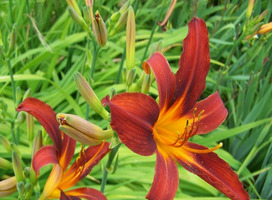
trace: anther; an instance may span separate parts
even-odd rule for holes
[[[221,141],[217,146],[209,149],[194,149],[187,146],[183,146],[184,149],[190,152],[200,154],[209,153],[214,151],[222,147],[223,145],[223,144]]]

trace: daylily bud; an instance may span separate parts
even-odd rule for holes
[[[18,182],[17,184],[17,188],[16,186],[20,199],[23,199],[23,195],[25,190],[24,187],[24,182],[20,181],[22,182]]]
[[[250,18],[251,16],[254,5],[254,0],[249,0],[248,3],[246,15],[247,18]]]
[[[75,8],[69,7],[69,11],[70,15],[74,21],[75,22],[85,30],[88,30],[88,26],[80,14],[79,16],[78,13],[73,9]]]
[[[110,18],[112,22],[118,22],[116,21],[120,18],[121,14],[120,11],[113,13]]]
[[[126,80],[127,86],[130,86],[133,82],[135,77],[135,73],[136,69],[134,68],[133,68],[128,71]]]
[[[11,162],[1,157],[0,158],[0,168],[5,169],[12,169],[13,167]]]
[[[11,153],[12,151],[12,149],[10,143],[4,136],[0,135],[0,142],[4,148],[5,148],[8,153]]]
[[[12,153],[12,157],[13,167],[15,175],[17,182],[25,181],[24,180],[24,175],[23,168],[20,157],[19,156],[17,153],[13,151]]]
[[[126,32],[127,30],[126,41],[126,66],[128,70],[129,70],[135,66],[135,18],[133,8],[130,6],[128,10],[127,27]]]
[[[263,11],[257,18],[257,22],[258,22],[262,21],[267,14],[269,10],[267,9]]]
[[[66,1],[70,8],[71,8],[78,14],[76,15],[82,16],[81,13],[80,9],[79,9],[78,5],[75,0],[66,0]]]
[[[85,20],[88,25],[90,25],[92,20],[92,15],[90,11],[90,7],[89,6],[85,6],[83,9],[83,15]]]
[[[113,88],[111,88],[110,95],[110,99],[116,95],[117,93],[115,89]]]
[[[265,24],[261,26],[261,27],[258,31],[257,33],[260,34],[264,34],[271,31],[272,29],[272,22]]]
[[[26,113],[22,112],[19,112],[16,120],[16,123],[20,124],[24,122],[26,118]]]
[[[16,143],[15,145],[12,141],[10,144],[10,146],[12,150],[12,151],[16,152],[16,153],[20,158],[21,156],[21,152],[16,145]]]
[[[27,113],[26,117],[27,119],[27,133],[28,141],[32,143],[34,135],[34,120],[33,116]]]
[[[109,114],[105,109],[100,101],[86,80],[81,74],[77,72],[77,73],[74,74],[74,79],[77,87],[79,91],[82,96],[91,107],[92,109],[106,120],[108,120]]]
[[[93,22],[93,28],[94,34],[98,43],[100,46],[104,46],[106,44],[107,40],[107,32],[105,24],[99,12],[100,11],[96,11],[95,15],[95,19],[93,20],[94,24]]]
[[[15,192],[16,190],[16,184],[17,182],[15,176],[8,178],[4,180],[0,181],[0,197],[4,197],[9,195]]]
[[[146,73],[143,71],[137,81],[136,85],[138,89],[141,89],[143,83]]]
[[[150,88],[151,84],[151,80],[150,75],[146,75],[143,82],[141,89],[141,93],[147,94]]]
[[[126,24],[128,15],[128,9],[122,14],[121,15],[121,16],[115,25],[113,30],[111,31],[110,36],[114,35],[115,33],[120,31]]]
[[[16,98],[17,102],[20,102],[22,97],[22,92],[20,87],[16,87]]]
[[[31,91],[32,93],[31,88],[30,88],[28,89],[27,90],[24,95],[23,98],[24,101],[26,98],[31,96]]]
[[[16,26],[13,26],[12,33],[11,31],[10,38],[9,47],[7,55],[8,58],[12,52],[15,48],[16,38]]]
[[[104,139],[111,138],[114,132],[110,129],[105,131],[103,129],[96,125],[78,116],[70,114],[65,114],[59,113],[61,114],[57,114],[57,120],[60,124],[60,130],[64,131],[65,133],[75,140],[87,145],[93,146],[101,143]]]
[[[126,82],[127,78],[127,69],[125,67],[122,71],[122,77],[124,84]]]
[[[35,137],[33,143],[32,154],[32,158],[36,153],[40,148],[41,148],[43,144],[42,143],[42,132],[40,131],[39,130]]]
[[[162,40],[158,40],[160,41],[156,44],[155,44],[151,47],[150,56],[148,57],[150,57],[156,52],[161,52],[162,50]]]

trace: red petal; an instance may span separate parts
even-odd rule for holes
[[[221,98],[220,97],[218,92],[215,92],[215,93],[211,95],[205,99],[197,103],[194,108],[197,108],[196,112],[195,117],[198,117],[200,112],[204,111],[200,116],[200,120],[198,130],[195,134],[202,134],[210,132],[215,129],[224,122],[228,114],[228,112],[223,103]],[[187,113],[190,113],[186,115],[187,118],[192,119],[193,117],[193,109]]]
[[[207,74],[209,70],[210,63],[209,50],[209,44],[208,33],[205,22],[201,19],[197,18],[193,18],[189,24],[189,31],[187,36],[183,42],[183,52],[180,59],[179,64],[179,69],[176,75],[176,89],[175,98],[177,99],[181,98],[183,102],[181,105],[181,115],[189,111],[193,107],[205,88],[205,81]]]
[[[47,145],[47,146],[42,147],[34,156],[32,163],[32,166],[37,175],[39,171],[39,169],[48,164],[55,164],[59,162],[58,159],[56,150],[54,146]]]
[[[88,200],[107,200],[103,193],[100,192],[100,191],[90,188],[89,188],[83,187],[85,188],[80,188],[74,189],[66,192],[64,193],[68,196],[75,196],[80,198],[84,198]]]
[[[78,197],[68,196],[62,191],[61,190],[61,195],[60,200],[80,200],[80,198]]]
[[[175,89],[175,85],[176,85],[175,81],[175,77],[172,71],[171,70],[168,62],[162,54],[157,52],[158,53],[153,54],[151,58],[149,58],[144,64],[143,62],[143,67],[146,72],[149,73],[150,69],[149,68],[151,67],[155,75],[158,87],[160,106],[162,108],[165,104],[169,104],[169,103],[172,99]]]
[[[129,148],[136,153],[142,155],[150,155],[154,153],[156,149],[156,145],[152,135],[152,130],[153,126],[157,119],[159,115],[159,109],[158,105],[155,100],[148,96],[140,93],[123,93],[113,97],[111,101],[107,98],[103,100],[105,104],[109,104],[111,111],[111,124],[112,128],[116,131],[122,142]]]
[[[23,111],[27,112],[35,117],[42,125],[52,140],[55,146],[60,150],[61,148],[61,134],[59,129],[59,125],[56,119],[56,114],[49,105],[40,100],[30,97],[28,98],[27,98],[18,106],[16,110],[19,112],[19,111]]]
[[[155,174],[152,186],[149,192],[146,197],[147,199],[152,200],[169,200],[174,199],[178,186],[179,182],[179,178],[177,166],[175,162],[171,157],[167,157],[166,159],[159,153],[157,153],[157,157],[155,170]]]
[[[61,154],[59,158],[59,162],[61,166],[64,170],[67,168],[71,161],[74,155],[75,148],[76,146],[76,142],[75,140],[71,138],[67,135],[63,133],[62,132],[63,136],[62,147]]]
[[[217,189],[223,193],[228,197],[233,200],[249,200],[249,197],[247,193],[244,189],[242,184],[239,180],[237,174],[233,172],[228,163],[227,163],[216,155],[214,152],[209,153],[199,154],[189,152],[183,149],[176,156],[178,161],[184,168],[193,173],[197,175]],[[185,145],[193,149],[207,149],[206,147],[196,144],[187,142]]]

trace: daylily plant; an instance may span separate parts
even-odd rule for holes
[[[155,175],[152,186],[146,197],[147,199],[158,200],[173,199],[177,190],[179,182],[178,170],[176,162],[180,164],[189,171],[197,175],[226,195],[228,197],[235,200],[247,200],[249,197],[245,190],[237,175],[226,162],[217,156],[213,151],[221,147],[221,143],[212,149],[190,142],[189,139],[196,134],[205,134],[217,128],[225,119],[228,113],[220,97],[218,92],[216,92],[205,99],[198,102],[197,101],[205,88],[205,81],[210,65],[208,32],[205,23],[202,19],[194,18],[189,24],[189,31],[187,36],[183,42],[183,50],[179,62],[179,68],[176,74],[173,74],[165,57],[160,53],[156,53],[146,62],[143,65],[144,70],[149,74],[152,68],[157,82],[159,97],[159,105],[154,99],[147,95],[139,93],[124,93],[114,96],[111,100],[107,97],[103,99],[104,105],[109,105],[111,112],[111,126],[117,133],[123,143],[134,152],[144,156],[148,156],[156,153],[156,158]]]
[[[37,99],[31,97],[26,99],[18,106],[17,111],[24,111],[34,116],[42,125],[52,140],[54,145],[47,145],[42,147],[34,156],[32,166],[37,175],[39,174],[39,170],[44,166],[48,164],[53,164],[53,168],[46,182],[43,192],[40,197],[39,200],[56,198],[65,199],[78,199],[83,198],[91,200],[105,200],[106,198],[101,192],[91,188],[86,187],[67,190],[72,187],[79,181],[89,174],[92,169],[109,151],[109,143],[103,142],[99,145],[89,147],[85,150],[82,148],[76,161],[68,168],[68,166],[74,155],[76,145],[76,141],[59,130],[59,124],[56,119],[56,114],[49,105]]]

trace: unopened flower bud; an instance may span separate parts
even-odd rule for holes
[[[12,31],[10,35],[9,49],[8,50],[7,57],[9,57],[11,53],[12,53],[15,48],[16,40],[16,26],[13,26]]]
[[[12,169],[13,167],[11,162],[1,157],[0,158],[0,168],[5,169]]]
[[[77,87],[79,91],[82,96],[91,107],[92,109],[106,120],[108,120],[109,114],[105,109],[100,101],[90,86],[87,81],[81,74],[77,72],[77,73],[74,74],[74,79]]]
[[[268,13],[269,9],[267,9],[263,11],[257,18],[257,22],[261,22]]]
[[[20,181],[22,182],[18,182],[17,185],[17,192],[18,190],[19,197],[22,197],[19,199],[22,199],[25,189],[24,186],[24,182]]]
[[[35,137],[33,143],[32,154],[32,158],[36,153],[40,148],[41,148],[43,144],[42,143],[42,132],[40,131],[39,130]]]
[[[26,113],[22,112],[19,112],[16,120],[16,123],[20,124],[24,122],[26,118]]]
[[[22,163],[20,158],[18,154],[14,151],[12,153],[12,157],[13,167],[15,175],[17,182],[25,181],[24,180],[24,173]]]
[[[9,195],[15,192],[16,190],[16,184],[17,182],[15,176],[8,178],[4,180],[0,181],[0,197],[4,197]]]
[[[80,14],[79,16],[78,13],[73,9],[75,8],[69,7],[69,11],[70,15],[74,21],[76,23],[80,26],[85,30],[87,31],[88,30],[88,26]]]
[[[0,142],[4,148],[5,148],[8,153],[11,153],[12,151],[11,144],[10,143],[4,136],[0,135]]]
[[[16,98],[17,102],[20,102],[22,97],[22,91],[20,87],[16,87]]]
[[[127,27],[126,32],[127,30],[126,37],[126,66],[128,70],[129,70],[135,66],[135,31],[135,18],[133,8],[130,6],[128,10]]]
[[[143,82],[146,75],[147,74],[143,71],[137,81],[136,85],[139,90],[141,89],[142,85]]]
[[[105,24],[99,12],[100,11],[96,11],[94,20],[92,21],[94,22],[93,25],[93,29],[95,37],[97,41],[100,46],[104,46],[106,44],[107,40],[107,32]]]
[[[250,18],[251,16],[254,5],[254,0],[249,0],[248,3],[246,15],[247,18]]]
[[[126,80],[127,86],[130,86],[133,82],[135,77],[135,73],[136,69],[134,68],[133,68],[128,71]]]
[[[150,88],[151,84],[151,80],[150,75],[146,75],[143,82],[141,89],[141,93],[147,94]]]
[[[92,15],[90,11],[90,7],[89,6],[85,6],[83,9],[83,15],[85,20],[88,25],[90,25],[92,21],[92,17],[93,19]]]
[[[82,16],[81,13],[81,12],[78,5],[75,0],[66,0],[66,1],[70,8],[71,8],[78,14],[76,15]]]
[[[162,52],[162,40],[159,41],[159,42],[153,45],[152,45],[150,53],[150,57],[149,55],[150,58],[155,52]]]
[[[111,88],[110,95],[110,99],[114,97],[117,93],[115,89],[113,88]]]
[[[115,25],[113,29],[110,34],[110,36],[111,36],[118,32],[126,25],[127,21],[128,13],[128,9],[122,14],[121,15],[121,16]]]
[[[59,113],[61,114],[57,114],[57,120],[60,124],[59,128],[68,135],[75,140],[87,145],[92,146],[100,144],[102,141],[108,138],[111,138],[114,132],[110,129],[104,131],[103,129],[96,125],[78,116],[70,114],[65,114]]]
[[[124,84],[126,82],[127,78],[127,69],[125,68],[123,68],[122,73],[122,77]]]
[[[28,140],[31,144],[32,143],[34,135],[34,120],[33,116],[27,113],[26,117],[27,121],[27,134]]]
[[[12,142],[11,141],[10,146],[12,150],[12,151],[16,152],[16,153],[20,158],[21,156],[21,152],[18,148],[17,145]]]
[[[272,29],[272,22],[265,24],[261,26],[261,27],[258,31],[257,33],[260,34],[264,34],[270,32]]]
[[[32,93],[31,88],[30,88],[28,89],[27,90],[24,95],[23,98],[24,101],[26,98],[31,96],[31,91]]]

